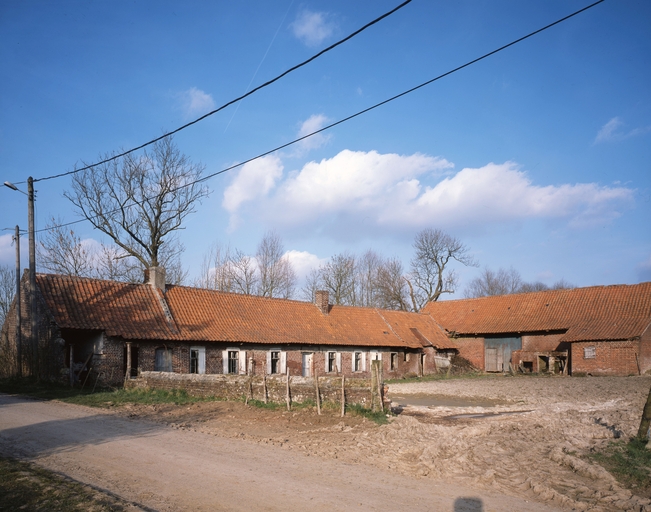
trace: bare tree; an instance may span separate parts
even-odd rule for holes
[[[64,222],[60,219],[56,220],[52,218],[50,222],[46,225],[44,235],[37,244],[38,258],[40,266],[53,273],[74,276],[91,277],[94,270],[93,261],[96,257],[94,248],[83,244],[81,239],[73,230],[61,226]]]
[[[402,263],[397,257],[384,261],[378,270],[376,281],[377,293],[377,306],[384,309],[390,309],[407,311],[411,310],[409,290]]]
[[[321,282],[321,269],[319,268],[317,269],[312,269],[308,275],[305,279],[305,283],[301,291],[301,298],[308,302],[313,302],[315,299],[315,291],[323,289]]]
[[[449,235],[441,230],[428,228],[417,233],[413,246],[415,250],[415,254],[411,261],[411,268],[407,280],[413,310],[417,312],[428,302],[438,300],[442,293],[454,293],[458,280],[456,273],[448,267],[452,260],[467,266],[477,266],[476,262],[469,254],[468,248],[458,239]]]
[[[256,266],[254,259],[237,249],[229,261],[228,270],[233,292],[251,295],[255,293],[258,288],[259,279],[257,275]]]
[[[258,295],[265,297],[275,297],[290,298],[293,296],[297,279],[296,274],[291,263],[284,254],[284,247],[281,239],[276,233],[272,232],[266,233],[258,246],[255,257],[258,269],[259,276],[258,283]]]
[[[500,268],[496,273],[486,266],[482,271],[480,276],[472,280],[467,287],[464,293],[466,298],[500,295],[516,293],[522,289],[523,282],[519,272],[512,267],[506,269]]]
[[[382,257],[369,248],[361,257],[357,258],[355,268],[355,278],[354,276],[356,290],[355,297],[355,305],[366,307],[374,307],[378,306],[378,273],[383,264]]]
[[[192,163],[176,146],[170,136],[152,145],[151,153],[146,151],[142,156],[129,155],[73,175],[72,190],[64,194],[93,226],[107,235],[126,253],[137,259],[144,269],[162,264],[162,248],[166,245],[175,245],[180,251],[183,247],[175,241],[176,232],[181,229],[184,219],[194,211],[196,203],[208,195],[208,188],[200,182],[203,166]],[[170,253],[176,252],[173,248]]]
[[[332,256],[328,262],[320,268],[320,283],[323,289],[329,291],[329,297],[331,302],[338,305],[356,305],[355,286],[355,257],[349,253],[345,252]]]
[[[16,290],[16,276],[15,269],[7,265],[0,265],[0,329],[3,325],[6,317],[9,312]]]
[[[63,221],[52,219],[46,226],[45,234],[37,243],[38,260],[41,267],[50,272],[59,274],[136,283],[142,282],[144,277],[142,265],[131,255],[114,246],[109,246],[92,241],[84,241],[73,230],[62,227]],[[162,264],[167,268],[167,281],[174,284],[181,284],[186,277],[187,273],[181,266],[180,257],[180,248],[175,243],[164,246],[160,253]]]
[[[501,268],[495,272],[485,267],[480,276],[472,280],[464,291],[465,298],[471,298],[518,293],[525,293],[558,289],[573,288],[574,286],[562,279],[553,284],[551,288],[544,283],[539,281],[533,282],[524,282],[521,277],[520,273],[512,267],[505,269]]]
[[[232,290],[232,283],[230,266],[231,260],[230,247],[225,248],[216,242],[210,248],[207,254],[204,255],[201,265],[199,278],[195,280],[194,285],[198,287],[228,292]]]

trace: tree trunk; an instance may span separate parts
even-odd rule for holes
[[[646,403],[644,407],[641,421],[637,436],[638,440],[649,442],[649,431],[651,424],[651,388],[648,397]]]

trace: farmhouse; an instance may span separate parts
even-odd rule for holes
[[[429,315],[367,308],[330,305],[327,291],[317,292],[315,303],[258,297],[189,287],[165,285],[164,271],[161,267],[149,269],[147,284],[134,284],[59,275],[37,274],[39,361],[39,374],[62,379],[83,379],[90,368],[104,384],[119,384],[126,378],[150,371],[189,374],[232,374],[263,375],[284,374],[288,371],[291,376],[342,375],[353,377],[370,377],[371,360],[382,360],[383,375],[388,378],[431,373],[439,366],[449,364],[449,358],[456,350],[456,345]],[[15,338],[15,305],[3,329],[2,338],[9,345]],[[21,310],[23,340],[28,340],[28,309],[24,300]],[[21,353],[26,356],[35,348],[24,342]],[[24,374],[28,374],[27,357],[23,357]],[[10,352],[16,353],[15,343]]]
[[[514,370],[570,374],[615,375],[636,375],[651,371],[651,282],[634,285],[600,286],[428,303],[425,309],[446,331],[453,338],[461,356],[471,361],[476,367],[490,372]]]

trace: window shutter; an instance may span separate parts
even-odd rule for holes
[[[223,374],[228,374],[228,350],[224,350],[222,351],[223,365]]]
[[[283,350],[280,354],[280,371],[283,375],[284,374],[286,373],[287,353]]]
[[[206,372],[206,357],[205,348],[201,346],[198,353],[199,357],[198,364],[198,373],[201,374],[205,374]]]
[[[343,369],[341,365],[342,358],[341,357],[341,352],[337,352],[336,355],[336,361],[337,369],[338,371],[343,373]]]
[[[246,351],[240,349],[239,354],[239,374],[246,374]]]
[[[271,366],[271,351],[267,351],[266,358],[266,364],[265,373],[267,374],[271,374],[272,367]]]

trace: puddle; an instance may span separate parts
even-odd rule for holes
[[[442,419],[450,420],[465,419],[477,419],[493,417],[509,415],[520,414],[524,413],[531,412],[531,410],[522,410],[520,411],[509,411],[493,413],[480,413],[460,414],[448,416],[443,417]]]
[[[482,398],[462,397],[457,397],[442,395],[418,394],[398,396],[390,395],[393,405],[406,406],[422,406],[431,408],[436,407],[493,407],[499,405],[507,405],[509,402],[502,400],[494,400]]]

